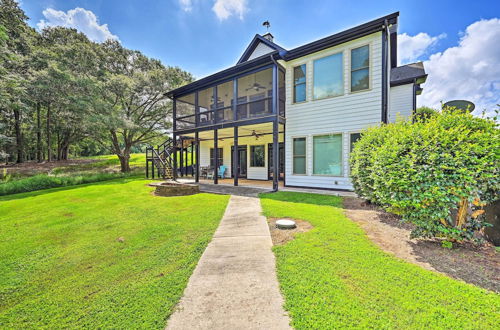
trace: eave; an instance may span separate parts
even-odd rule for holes
[[[365,36],[382,30],[386,20],[388,24],[397,24],[397,20],[400,12],[395,12],[390,14],[341,32],[318,40],[296,48],[291,50],[284,54],[283,59],[289,61],[313,53],[353,40]]]
[[[177,97],[197,91],[231,79],[235,76],[241,75],[264,66],[274,63],[272,59],[276,60],[280,58],[278,51],[275,51],[254,59],[246,61],[198,80],[192,83],[180,87],[166,93],[166,97],[172,98]]]

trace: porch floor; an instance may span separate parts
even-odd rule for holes
[[[219,179],[217,185],[215,185],[212,179],[204,179],[200,178],[200,185],[203,186],[201,190],[206,192],[225,193],[233,195],[254,196],[258,193],[263,192],[270,192],[272,189],[272,180],[252,180],[240,178],[237,187],[233,187],[234,180],[231,178]],[[311,193],[327,195],[344,196],[356,197],[356,193],[348,191],[320,189],[293,187],[285,187],[283,181],[279,181],[279,191],[301,192],[306,193]],[[187,183],[194,183],[194,178],[188,177],[180,177],[177,181]],[[220,185],[220,189],[215,188]]]

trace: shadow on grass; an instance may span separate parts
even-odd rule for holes
[[[59,187],[45,189],[28,192],[19,193],[8,195],[0,196],[0,202],[21,199],[25,198],[38,196],[60,191],[64,191],[69,190],[80,188],[92,185],[108,185],[125,184],[132,181],[141,180],[145,180],[145,178],[141,176],[131,176],[133,177],[119,178],[112,178],[105,180],[87,183],[75,184],[75,185]]]
[[[268,199],[282,201],[287,202],[307,204],[327,206],[338,207],[342,207],[342,198],[338,196],[316,194],[312,193],[290,192],[277,192],[273,193],[262,193],[258,195],[262,199]]]

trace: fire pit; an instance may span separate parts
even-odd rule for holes
[[[193,184],[181,183],[173,181],[167,181],[163,182],[155,182],[148,185],[156,188],[155,195],[160,196],[168,197],[173,196],[180,196],[191,195],[199,193],[199,187],[197,184]]]

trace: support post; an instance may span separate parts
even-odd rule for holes
[[[234,181],[234,186],[238,186],[238,181],[239,173],[238,169],[239,161],[239,157],[238,136],[238,128],[236,125],[234,128],[234,140],[233,155],[233,159],[232,170]]]
[[[192,141],[191,146],[191,164],[192,176],[194,176],[194,153],[195,143],[196,142]]]
[[[278,109],[278,68],[277,64],[274,64],[273,69],[273,77],[272,108],[272,112],[275,117],[273,123],[273,191],[278,191],[279,177],[279,132]]]
[[[175,132],[173,135],[173,180],[177,180],[177,138]]]
[[[183,164],[184,160],[183,155],[183,142],[182,137],[180,138],[181,146],[179,150],[180,166],[180,176],[183,177]]]
[[[274,120],[273,123],[273,191],[278,191],[279,179],[279,125],[278,120]]]
[[[195,178],[195,182],[198,183],[199,181],[200,164],[199,161],[200,148],[199,133],[197,132],[195,132],[196,153],[196,165]]]
[[[218,130],[216,129],[214,129],[214,150],[213,154],[214,158],[214,184],[218,184],[218,166],[219,168],[218,159]]]

